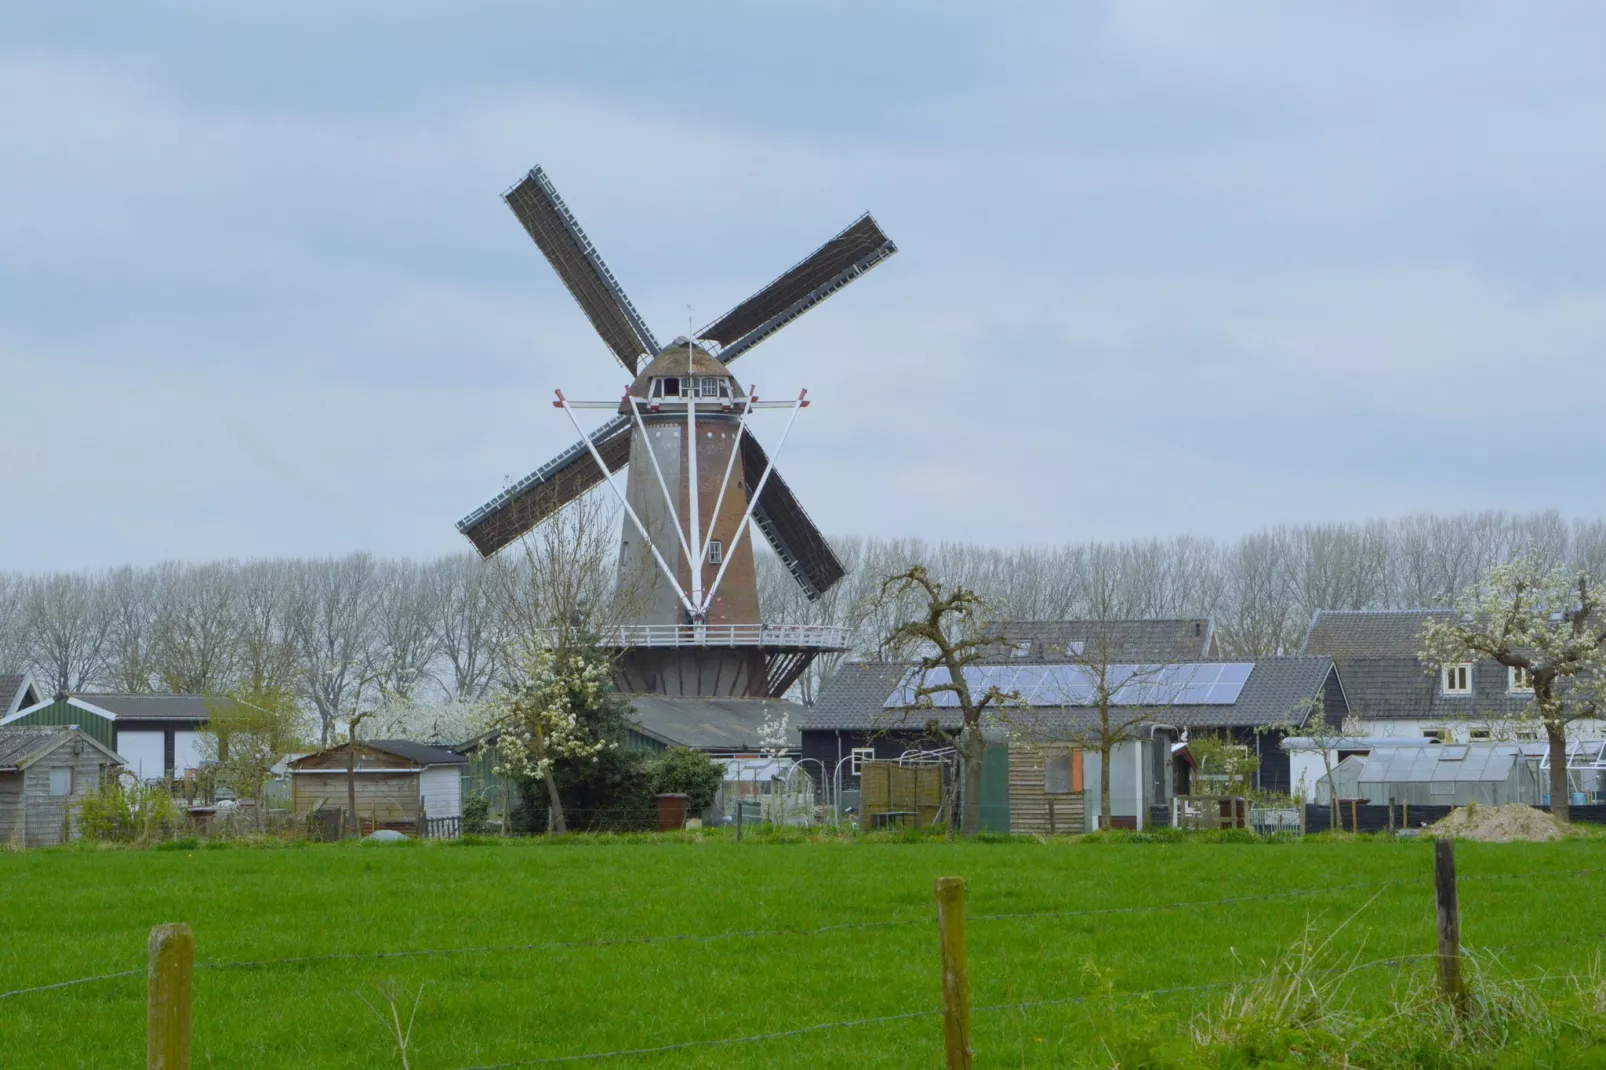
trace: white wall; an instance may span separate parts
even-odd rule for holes
[[[128,770],[143,779],[161,779],[164,775],[165,733],[160,731],[134,731],[122,730],[117,733],[116,750],[125,761]]]
[[[457,766],[436,766],[424,770],[421,775],[420,786],[421,800],[424,813],[427,818],[441,818],[462,817],[461,802],[462,770]]]
[[[175,736],[175,776],[183,777],[186,769],[199,769],[202,763],[201,753],[199,749],[199,733],[192,731],[176,731]]]

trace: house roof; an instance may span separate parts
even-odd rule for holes
[[[1210,655],[1213,627],[1210,618],[1147,620],[1105,620],[1011,621],[994,623],[989,629],[1017,643],[1031,643],[1030,657],[1053,661],[1065,660],[1069,644],[1080,643],[1091,653],[1096,649],[1100,658],[1112,662],[1170,662],[1204,658]]]
[[[78,694],[71,697],[81,702],[113,714],[117,720],[187,720],[199,723],[207,721],[210,715],[207,698],[195,695],[129,694],[106,693],[102,694]]]
[[[468,764],[468,758],[449,748],[405,740],[360,740],[364,746],[413,761],[421,765],[435,765],[448,764],[457,765]]]
[[[117,761],[122,761],[115,753],[104,747],[87,735],[65,726],[9,726],[0,728],[0,770],[13,770],[47,752],[71,736],[78,735]]]
[[[1344,611],[1320,610],[1313,616],[1302,650],[1303,654],[1324,654],[1341,661],[1348,658],[1416,657],[1422,647],[1420,635],[1424,624],[1430,619],[1441,619],[1454,615],[1450,610]]]
[[[36,704],[40,698],[30,674],[24,673],[0,674],[0,719],[22,708]]]
[[[1256,727],[1290,721],[1302,724],[1307,715],[1299,704],[1318,696],[1333,670],[1333,659],[1317,656],[1258,658],[1235,703],[1218,705],[1197,704],[1121,708],[1121,720],[1140,717],[1144,722],[1186,727]],[[961,713],[956,707],[885,708],[885,703],[899,688],[911,664],[903,662],[846,662],[823,688],[818,702],[805,713],[804,729],[869,730],[892,728],[920,728],[933,719],[947,731],[961,727]],[[1085,729],[1096,722],[1097,712],[1091,707],[1047,706],[1010,710],[1007,721],[1025,731],[1045,732]]]
[[[784,711],[788,718],[788,745],[796,747],[801,739],[799,727],[808,711],[799,704],[779,699],[727,698],[680,698],[638,694],[629,696],[633,726],[644,735],[668,744],[703,750],[760,751],[763,743],[759,733],[765,721]]]

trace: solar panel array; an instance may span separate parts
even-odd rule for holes
[[[1235,704],[1254,667],[1253,663],[1190,663],[1169,665],[1112,665],[1105,667],[1102,678],[1097,667],[1078,665],[970,666],[963,671],[972,696],[978,700],[993,686],[1005,694],[1018,693],[1024,705],[1050,707],[1083,707],[1094,705],[1102,689],[1108,691],[1112,706],[1227,705]],[[921,681],[919,670],[911,670],[884,704],[885,709],[915,706]],[[932,706],[958,707],[958,699],[953,691],[940,691],[929,696]],[[947,669],[937,668],[924,675],[925,686],[937,686],[951,682]]]

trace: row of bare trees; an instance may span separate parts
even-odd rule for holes
[[[364,701],[478,701],[507,680],[511,638],[608,602],[613,593],[617,526],[606,505],[593,500],[565,513],[490,566],[465,553],[428,562],[382,561],[362,553],[334,559],[164,564],[96,573],[0,574],[0,669],[29,668],[46,690],[213,693],[239,687],[282,689],[299,695],[325,732]],[[1033,619],[1213,616],[1227,653],[1259,654],[1297,649],[1314,610],[1444,606],[1488,567],[1520,554],[1573,565],[1606,579],[1606,522],[1567,523],[1556,514],[1482,513],[1446,517],[1427,515],[1361,525],[1280,526],[1225,543],[1191,537],[1004,549],[968,544],[854,537],[835,540],[850,575],[817,603],[807,603],[773,555],[759,554],[761,597],[769,620],[832,624],[853,629],[856,656],[877,657],[883,640],[914,608],[881,597],[882,581],[921,563],[950,585],[977,591],[998,619]],[[827,660],[801,682],[806,701],[832,666]]]

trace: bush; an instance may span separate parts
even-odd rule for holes
[[[692,812],[701,812],[713,806],[724,779],[724,769],[701,752],[682,747],[671,747],[656,757],[650,765],[651,790],[654,794],[679,793],[689,795],[689,807]]]
[[[489,799],[476,795],[470,795],[463,800],[462,815],[462,834],[467,835],[480,835],[487,834],[492,830],[489,818],[490,806]]]
[[[104,841],[150,843],[165,839],[181,827],[182,819],[178,806],[164,786],[143,784],[132,774],[126,772],[105,780],[97,792],[84,798],[79,805],[79,826],[83,836]]]

